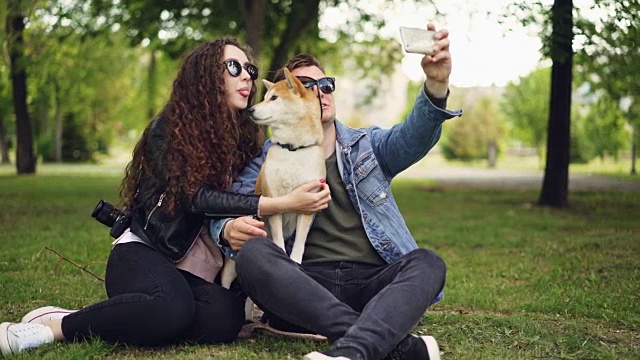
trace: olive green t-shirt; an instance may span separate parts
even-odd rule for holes
[[[367,263],[381,265],[386,264],[371,244],[364,229],[360,216],[353,206],[346,191],[339,173],[335,151],[326,161],[326,167],[327,171],[326,180],[331,192],[331,199],[328,208],[317,213],[307,238],[303,259],[303,263],[313,263],[335,261],[347,261]]]

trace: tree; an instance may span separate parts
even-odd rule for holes
[[[612,156],[617,159],[620,151],[624,148],[628,135],[624,128],[624,116],[616,103],[614,103],[610,97],[601,97],[589,106],[583,125],[587,141],[593,146],[594,153],[602,160],[608,155]]]
[[[495,167],[500,144],[505,131],[502,122],[502,116],[499,111],[495,99],[494,95],[480,95],[479,97],[468,102],[471,104],[464,106],[465,110],[464,117],[459,120],[453,121],[448,121],[443,125],[448,128],[444,133],[444,138],[441,146],[444,156],[448,159],[459,159],[465,161],[481,159],[487,159],[487,165],[490,169]]]
[[[546,163],[541,194],[539,198],[539,204],[548,206],[561,207],[568,205],[568,172],[570,157],[570,129],[573,53],[572,45],[573,39],[573,0],[555,0],[552,9],[552,30],[550,52],[551,60],[553,61],[551,79],[551,91],[548,126],[547,151]]]
[[[18,174],[32,174],[36,172],[36,159],[34,155],[31,122],[27,106],[27,73],[25,69],[27,63],[27,59],[24,55],[24,41],[23,34],[25,26],[26,16],[25,18],[26,4],[21,0],[9,0],[6,25],[10,62],[10,75],[12,86],[13,105],[16,119],[17,145],[16,156],[16,166]]]
[[[534,71],[523,77],[521,77],[517,83],[511,82],[507,85],[501,104],[501,108],[505,115],[507,124],[509,124],[510,132],[511,136],[520,141],[526,146],[530,146],[536,149],[538,156],[542,158],[544,151],[544,145],[547,138],[547,122],[549,111],[550,85],[550,68],[543,68]]]
[[[522,1],[515,3],[510,11],[518,16],[524,25],[543,24],[541,32],[544,53],[553,60],[551,102],[550,102],[548,150],[547,161],[543,186],[539,201],[541,205],[563,206],[568,203],[568,144],[565,140],[570,138],[570,121],[565,120],[570,112],[570,92],[568,83],[573,76],[572,68],[574,50],[571,43],[575,40],[577,51],[576,62],[580,69],[579,74],[589,74],[588,80],[594,84],[593,88],[605,89],[605,93],[617,103],[626,96],[636,96],[640,91],[637,79],[637,75],[640,69],[640,53],[638,42],[640,35],[638,31],[640,6],[638,0],[619,1],[611,0],[594,1],[590,8],[582,9],[573,8],[573,1],[555,0],[550,12],[539,0],[533,3]],[[627,117],[632,120],[640,117],[634,113],[631,106]],[[633,128],[637,121],[629,120]],[[594,13],[601,15],[594,18]],[[574,10],[576,14],[574,23]]]
[[[581,79],[590,83],[592,89],[598,89],[596,94],[599,98],[608,97],[612,106],[619,107],[632,129],[631,146],[632,150],[631,165],[631,174],[635,173],[636,150],[638,139],[635,134],[640,126],[640,105],[640,81],[636,78],[640,71],[640,1],[636,0],[617,1],[613,0],[600,0],[584,11],[585,15],[576,22],[580,46],[577,51],[578,74],[588,74]]]
[[[374,30],[384,26],[383,7],[402,0],[390,0],[378,1],[379,12],[372,11],[355,0],[239,1],[232,0],[206,1],[125,0],[117,2],[109,0],[96,0],[90,3],[94,16],[103,18],[105,26],[118,26],[131,37],[132,45],[144,43],[177,57],[201,39],[227,34],[232,35],[249,44],[260,61],[266,78],[272,80],[276,71],[291,56],[299,52],[313,52],[318,58],[329,57],[338,68],[345,55],[337,46],[327,47],[327,41],[320,36],[319,23],[320,13],[330,8],[338,8],[348,15],[345,24],[333,30],[332,36],[342,44],[348,54],[369,71],[375,63],[387,74],[397,66],[399,44],[380,37]],[[367,61],[360,61],[356,58],[359,53]],[[354,47],[357,42],[368,46]],[[398,46],[389,47],[390,42]],[[387,65],[393,60],[393,66]]]

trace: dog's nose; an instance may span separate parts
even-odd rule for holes
[[[247,111],[249,115],[253,115],[254,112],[254,108],[252,107],[248,108],[247,109],[246,111]]]

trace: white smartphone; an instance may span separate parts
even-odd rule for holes
[[[436,31],[418,28],[406,27],[401,26],[399,29],[404,50],[409,53],[432,54],[435,41],[434,36]]]

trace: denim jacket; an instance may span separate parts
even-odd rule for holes
[[[413,108],[405,121],[386,130],[375,126],[362,129],[353,129],[336,120],[336,154],[339,171],[354,208],[360,212],[363,225],[371,243],[376,250],[387,263],[391,263],[418,247],[407,227],[391,192],[391,180],[398,174],[424,157],[440,138],[443,121],[462,114],[462,110],[451,111],[442,109],[434,105],[424,91],[420,91]],[[253,194],[256,180],[270,144],[268,140],[263,147],[262,155],[256,158],[243,170],[231,190],[247,194]],[[233,259],[236,254],[227,246],[222,245],[219,235],[227,219],[212,221],[210,227],[212,238],[221,245],[226,255]],[[435,101],[445,106],[445,101]]]

